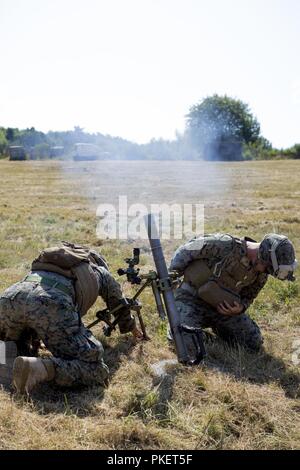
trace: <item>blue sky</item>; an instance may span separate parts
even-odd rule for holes
[[[174,138],[176,130],[184,131],[185,116],[192,104],[213,93],[226,94],[239,98],[248,103],[262,125],[262,134],[278,147],[286,147],[300,141],[300,0],[0,0],[0,47],[1,51],[0,100],[0,125],[24,128],[34,126],[42,131],[71,129],[77,124],[88,130],[116,135],[139,142],[145,142],[152,138]]]

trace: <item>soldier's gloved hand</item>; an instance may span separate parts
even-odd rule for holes
[[[234,316],[238,315],[242,313],[244,309],[244,306],[241,304],[237,302],[234,302],[233,306],[228,303],[229,302],[224,301],[218,305],[217,309],[220,314],[227,316]]]
[[[141,331],[135,326],[133,330],[131,330],[132,335],[138,340],[142,340],[143,339],[143,335]]]

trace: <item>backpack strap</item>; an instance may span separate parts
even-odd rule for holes
[[[78,306],[81,316],[84,316],[96,301],[99,294],[99,284],[98,277],[93,268],[91,264],[85,263],[81,263],[72,269],[75,279],[75,286],[76,302]]]
[[[213,271],[213,277],[216,279],[220,278],[222,271],[222,270],[226,264],[235,252],[243,246],[242,241],[238,238],[234,237],[229,234],[225,234],[231,237],[233,242],[232,250],[221,260],[217,263],[215,265]]]

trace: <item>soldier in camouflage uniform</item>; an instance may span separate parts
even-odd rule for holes
[[[246,311],[265,284],[269,274],[281,280],[294,280],[293,273],[297,265],[293,245],[286,237],[274,234],[266,235],[261,243],[246,237],[242,239],[236,238],[226,234],[214,234],[196,238],[179,248],[175,253],[169,268],[184,275],[184,281],[175,293],[176,303],[181,316],[182,322],[190,326],[206,328],[211,327],[218,336],[231,343],[238,343],[253,351],[257,351],[262,346],[263,340],[259,327],[249,316]]]
[[[70,387],[80,385],[105,384],[109,374],[109,370],[103,359],[103,348],[101,344],[83,324],[81,320],[81,315],[77,305],[73,281],[59,274],[52,272],[34,270],[24,280],[8,288],[0,297],[0,340],[5,341],[15,341],[19,345],[25,331],[33,331],[36,339],[41,340],[52,354],[48,359],[20,356],[15,359],[13,373],[13,383],[16,389],[22,393],[31,391],[37,383],[45,381],[54,381],[57,385]],[[98,286],[98,293],[106,303],[109,309],[114,308],[123,298],[120,286],[105,267],[92,263],[92,270]],[[118,324],[121,333],[132,332],[135,337],[140,338],[141,334],[137,328],[129,310],[124,307],[121,311],[121,319]]]

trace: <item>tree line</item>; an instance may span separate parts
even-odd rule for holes
[[[76,143],[92,144],[100,148],[104,158],[130,160],[199,160],[197,159],[232,161],[242,160],[284,158],[300,158],[300,143],[288,149],[279,149],[273,148],[272,144],[261,135],[260,125],[257,119],[252,113],[248,105],[240,100],[225,96],[214,95],[205,98],[191,107],[186,117],[186,128],[182,134],[177,133],[175,140],[153,139],[148,144],[138,144],[121,138],[99,133],[87,133],[80,126],[75,126],[73,130],[65,131],[50,131],[46,133],[37,130],[33,127],[24,129],[0,127],[0,155],[7,156],[10,146],[23,146],[28,156],[32,151],[37,158],[47,158],[51,147],[63,147],[63,154],[65,158],[71,157]]]

